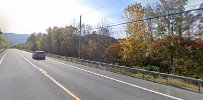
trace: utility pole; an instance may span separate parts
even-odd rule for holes
[[[173,39],[171,42],[171,65],[175,64],[174,63],[173,61],[174,55],[174,49],[173,51],[174,47],[173,49],[174,44],[173,43]],[[173,33],[171,33],[173,37],[174,33],[173,30],[174,32],[174,22],[170,23],[172,24],[171,28],[171,32]]]
[[[80,53],[81,49],[80,51],[81,47],[81,34],[82,30],[81,29],[82,25],[82,21],[81,20],[82,20],[82,16],[80,15],[80,23],[79,28],[80,26],[79,39],[79,45],[78,54],[78,58],[81,58],[80,55],[81,57]]]

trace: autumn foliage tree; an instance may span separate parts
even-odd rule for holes
[[[4,38],[1,36],[3,33],[0,28],[0,48],[3,47],[7,47],[7,44]]]
[[[106,49],[105,54],[106,54],[109,61],[109,62],[118,63],[122,64],[122,55],[123,57],[122,52],[122,48],[120,44],[118,43],[114,44],[113,44]]]
[[[174,73],[180,75],[196,77],[201,77],[201,75],[203,67],[202,68],[203,64],[202,62],[203,60],[202,54],[203,56],[203,40],[201,39],[196,39],[192,40],[178,36],[167,36],[165,37],[157,40],[151,44],[149,49],[149,53],[152,59],[153,65],[159,66],[159,67],[162,72],[169,73]],[[171,58],[171,55],[173,55],[173,58]]]
[[[74,57],[78,57],[79,37],[78,31],[78,27],[69,26],[63,27],[56,27],[55,25],[55,27],[47,29],[47,34],[43,33],[35,33],[31,34],[29,38],[28,38],[25,46],[24,47],[31,50],[42,50],[48,53],[56,54],[65,56]],[[106,48],[110,46],[112,44],[116,42],[116,39],[109,36],[110,32],[109,29],[105,28],[102,28],[97,31],[89,32],[89,34],[83,35],[81,37],[81,58],[86,59],[98,61],[108,62],[105,53]],[[83,31],[86,32],[88,31]]]
[[[126,64],[130,66],[137,65],[144,65],[146,58],[147,42],[146,28],[146,23],[142,21],[141,21],[144,17],[144,9],[140,3],[136,3],[127,7],[125,10],[126,17],[127,21],[132,23],[127,24],[127,28],[129,33],[129,37],[128,37],[120,42],[121,48],[122,46],[123,59],[126,63]],[[135,22],[131,22],[133,21],[137,21]]]

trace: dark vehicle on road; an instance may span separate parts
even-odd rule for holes
[[[39,60],[37,59],[44,60],[46,59],[45,54],[45,52],[43,51],[34,51],[32,55],[33,60],[34,59],[36,59]]]

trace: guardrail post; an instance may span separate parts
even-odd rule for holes
[[[145,77],[145,72],[143,72],[143,80]]]
[[[92,62],[90,60],[89,65],[91,68],[92,66]]]
[[[198,84],[199,94],[201,91],[201,83],[199,81]]]
[[[84,65],[83,62],[82,58],[81,60],[80,58],[80,64]]]
[[[107,70],[108,65],[106,64],[107,65],[103,65],[105,66],[105,70]]]

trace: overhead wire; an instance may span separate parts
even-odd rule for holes
[[[110,27],[118,26],[130,23],[133,23],[142,21],[149,20],[153,19],[158,18],[169,16],[175,15],[179,14],[186,13],[194,11],[203,10],[203,8],[196,8],[198,9],[193,9],[185,11],[178,12],[174,13],[166,14],[153,17],[146,18],[144,19],[131,21],[119,23],[113,24],[106,26],[107,28]],[[99,29],[101,28],[99,27],[94,28],[90,29],[90,30]]]

